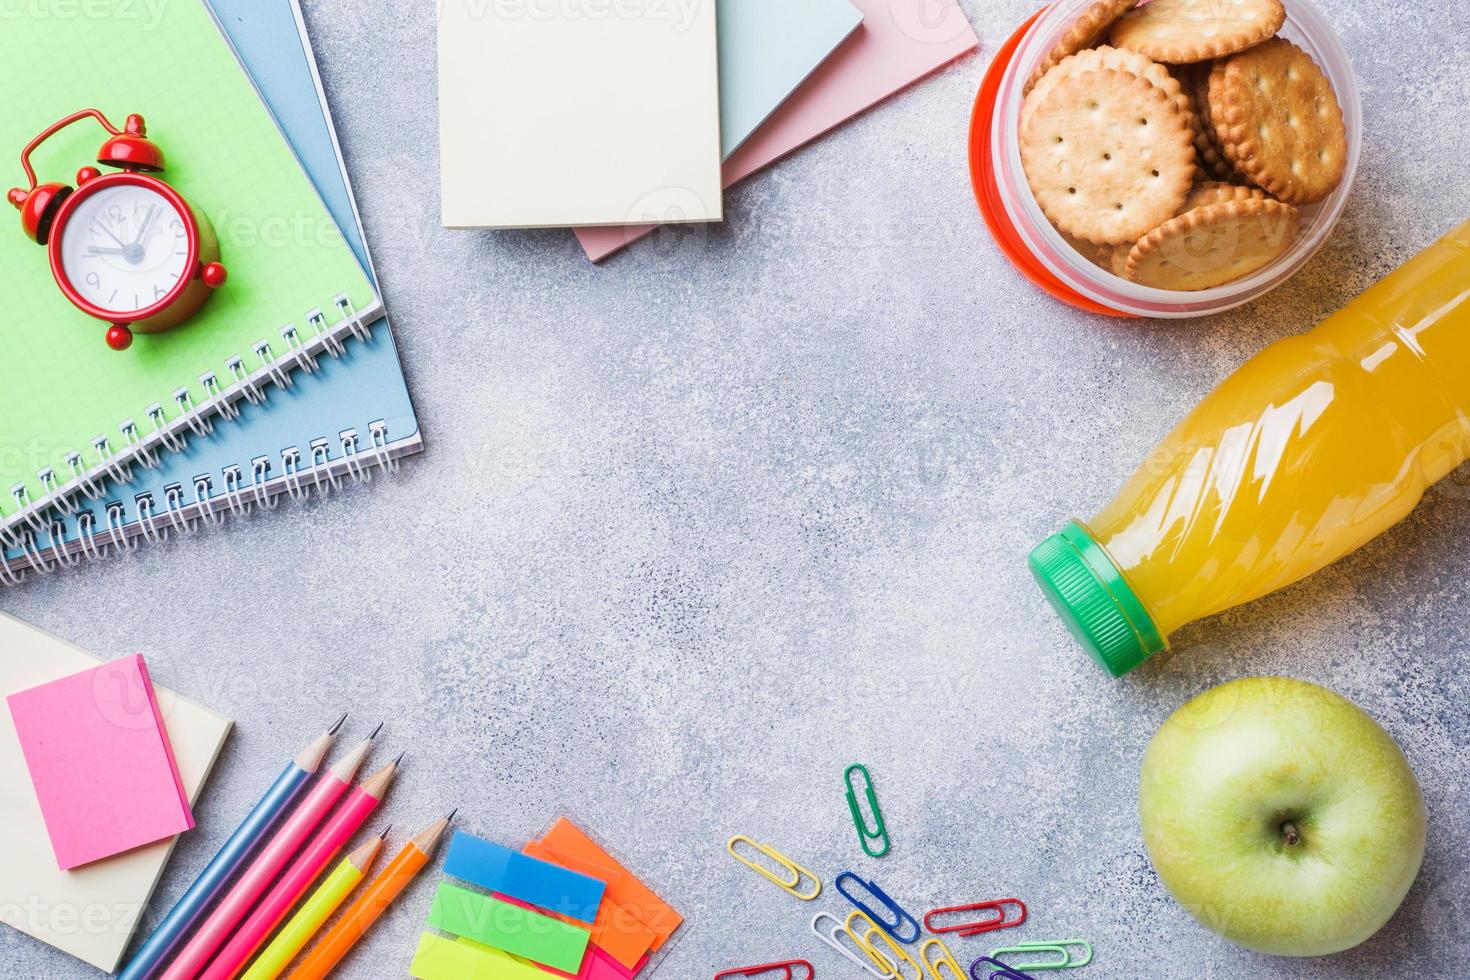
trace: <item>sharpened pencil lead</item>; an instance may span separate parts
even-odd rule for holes
[[[392,823],[386,826],[385,826],[379,835],[378,834],[379,839],[385,839],[392,827]]]
[[[457,807],[451,811],[445,819],[447,821],[445,822],[452,821],[457,813]]]
[[[367,736],[368,740],[374,740],[383,727],[383,722],[379,722],[372,732]]]
[[[327,734],[335,736],[341,728],[348,716],[348,712],[343,712],[339,718],[327,729]]]
[[[399,756],[394,759],[393,762],[396,767],[399,763],[400,764],[406,754],[406,749],[404,752],[400,752]]]

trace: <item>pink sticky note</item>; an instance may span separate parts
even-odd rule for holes
[[[634,980],[649,962],[649,957],[645,957],[632,968],[625,967],[607,952],[594,944],[589,944],[578,973],[574,974],[567,973],[542,964],[535,964],[541,971],[566,980]]]
[[[6,699],[59,868],[69,869],[172,836],[195,826],[143,657],[134,655],[10,695]]]
[[[978,46],[978,38],[956,0],[852,0],[865,16],[862,26],[723,164],[723,186],[730,187]],[[655,230],[656,225],[577,228],[575,232],[589,259],[598,261]]]

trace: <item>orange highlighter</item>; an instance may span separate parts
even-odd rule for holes
[[[451,812],[408,841],[387,867],[368,885],[290,975],[291,980],[321,980],[331,972],[426,865],[455,812]]]

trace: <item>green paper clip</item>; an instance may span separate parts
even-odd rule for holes
[[[999,960],[1008,955],[1023,954],[1051,953],[1059,956],[1060,960],[1046,960],[1038,962],[1006,963],[1017,971],[1038,971],[1076,968],[1088,965],[1093,957],[1093,948],[1089,941],[1078,939],[1068,939],[1052,941],[1020,943],[1013,946],[994,950],[990,955],[992,959]],[[1080,949],[1085,954],[1079,959],[1074,959],[1071,952],[1073,948]]]
[[[863,764],[850,765],[844,775],[847,799],[854,823],[859,835],[863,850],[870,857],[879,858],[887,854],[891,847],[884,820],[876,796],[871,776]],[[860,773],[865,786],[864,791],[868,804],[872,811],[875,828],[870,831],[866,819],[861,811],[853,784],[852,777],[854,772]],[[874,850],[873,841],[881,842],[881,849]]]

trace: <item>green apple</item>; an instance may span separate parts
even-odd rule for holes
[[[1146,750],[1141,776],[1140,811],[1146,848],[1159,877],[1172,896],[1201,923],[1231,941],[1254,950],[1285,956],[1325,955],[1348,949],[1368,939],[1392,917],[1419,871],[1425,848],[1426,817],[1420,787],[1402,752],[1387,733],[1354,703],[1318,685],[1285,678],[1248,678],[1218,686],[1188,702],[1164,723]]]

